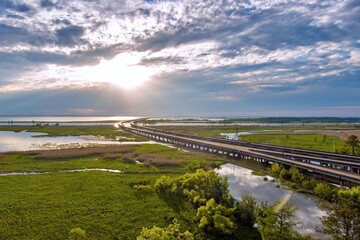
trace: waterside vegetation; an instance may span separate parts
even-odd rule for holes
[[[73,149],[4,153],[0,154],[0,239],[161,239],[266,239],[271,240],[284,239],[304,239],[293,228],[297,225],[291,219],[295,210],[291,205],[278,202],[271,204],[257,204],[252,196],[245,195],[240,202],[235,202],[229,192],[227,180],[211,170],[230,160],[223,156],[197,152],[190,152],[155,144],[154,145],[114,146]],[[329,215],[323,219],[324,227],[320,230],[340,239],[357,239],[359,230],[359,188],[345,189],[338,190],[326,183],[305,177],[295,166],[287,169],[275,163],[270,170],[273,175],[298,190],[316,195],[331,202],[328,206]],[[16,175],[16,173],[42,173],[38,175]],[[333,223],[335,218],[342,219],[337,223]],[[98,171],[72,171],[85,169]],[[116,170],[111,172],[101,171],[105,169]],[[350,214],[349,209],[354,209],[355,214]],[[258,228],[253,227],[256,222]]]

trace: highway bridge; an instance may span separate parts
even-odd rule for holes
[[[157,141],[173,144],[192,149],[227,155],[234,158],[244,158],[262,162],[277,163],[289,166],[294,165],[300,169],[303,169],[321,176],[326,176],[336,180],[342,186],[345,182],[348,185],[360,184],[360,157],[300,149],[275,146],[272,145],[251,143],[243,141],[208,137],[182,133],[178,133],[150,127],[140,126],[133,122],[122,125],[125,130]]]

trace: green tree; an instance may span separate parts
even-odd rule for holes
[[[192,240],[194,239],[194,235],[188,231],[182,232],[180,229],[180,223],[179,225],[175,219],[172,225],[171,223],[168,227],[162,228],[155,226],[151,229],[145,228],[142,229],[141,233],[137,238],[137,240]]]
[[[338,240],[355,240],[360,239],[360,186],[349,189],[343,189],[338,191],[337,198],[336,202],[328,207],[328,214],[322,218],[323,227],[320,229],[323,233],[331,235],[333,239]]]
[[[330,201],[333,199],[334,190],[333,189],[330,185],[326,183],[321,182],[319,183],[318,183],[314,189],[314,193],[318,196],[324,199],[326,199]]]
[[[350,135],[346,141],[346,144],[350,146],[351,146],[352,150],[352,155],[356,154],[355,153],[355,148],[358,148],[359,146],[359,142],[360,142],[358,137],[355,135]]]
[[[280,203],[277,202],[272,205],[268,205],[267,203],[262,203],[258,211],[257,221],[259,230],[263,240],[288,240],[301,239],[300,235],[297,232],[294,228],[297,224],[290,219],[295,216],[294,211],[295,213],[295,207],[291,204],[286,204],[282,207],[280,207]]]
[[[235,227],[235,224],[233,220],[233,209],[221,205],[216,203],[215,199],[210,199],[206,204],[206,206],[202,206],[198,208],[197,212],[197,216],[199,220],[199,227],[210,233],[222,234],[231,235]]]
[[[216,172],[212,171],[207,171],[200,169],[193,173],[188,173],[176,178],[172,178],[164,176],[157,180],[154,186],[157,191],[163,193],[170,193],[175,194],[179,196],[187,197],[196,207],[205,205],[207,201],[213,198],[216,202],[223,205],[227,207],[233,207],[233,199],[229,191],[228,186],[227,178],[219,176]]]
[[[240,202],[236,202],[235,206],[234,215],[237,220],[238,221],[244,225],[251,227],[253,227],[255,223],[257,210],[258,207],[256,202],[254,198],[250,195],[243,195],[242,197],[242,201]]]

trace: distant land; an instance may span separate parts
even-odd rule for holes
[[[290,123],[299,124],[319,123],[342,124],[349,124],[360,123],[360,117],[343,117],[345,118],[337,117],[241,117],[237,117],[229,118],[225,117],[223,118],[218,118],[214,119],[210,118],[166,118],[148,119],[144,121],[149,122],[159,122],[163,121],[168,122],[168,121],[175,122],[210,122],[215,123],[213,122],[220,123],[259,123],[263,124],[267,123],[276,124],[292,124]]]

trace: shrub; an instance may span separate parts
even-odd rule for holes
[[[193,240],[194,238],[193,234],[188,231],[182,232],[181,233],[180,227],[180,223],[179,225],[175,219],[172,225],[171,223],[168,227],[162,228],[155,226],[151,229],[145,228],[142,229],[141,233],[137,238],[137,240],[160,240],[158,239],[165,240]]]
[[[290,169],[289,168],[289,173],[291,177],[291,180],[295,182],[299,182],[303,180],[304,178],[304,177],[299,171],[296,166],[292,165]]]
[[[86,239],[86,234],[85,230],[84,230],[80,228],[73,228],[75,229],[71,229],[69,233],[69,240],[81,240]]]
[[[317,181],[313,179],[306,179],[308,180],[304,180],[302,183],[302,187],[307,190],[309,191],[313,191],[317,184]]]
[[[274,163],[271,167],[270,169],[271,173],[275,176],[279,176],[282,169],[280,165],[278,163]]]
[[[322,183],[318,183],[314,189],[314,193],[321,198],[331,201],[333,199],[333,195],[334,193],[333,189],[329,184],[320,182]]]
[[[280,176],[280,178],[287,180],[291,179],[291,176],[285,168],[282,168],[282,169],[279,176]]]

